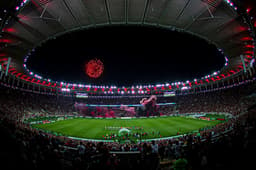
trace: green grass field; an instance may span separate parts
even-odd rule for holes
[[[46,124],[36,124],[32,126],[52,133],[58,133],[59,135],[77,137],[81,138],[94,139],[103,139],[103,135],[106,136],[106,134],[118,134],[118,129],[116,130],[105,129],[105,127],[131,127],[131,133],[148,133],[148,135],[141,137],[144,139],[149,139],[163,137],[168,137],[177,135],[177,131],[180,134],[188,133],[200,129],[200,128],[213,126],[221,122],[219,121],[209,121],[196,119],[192,119],[183,117],[164,117],[160,118],[154,118],[132,119],[127,120],[117,119],[97,119],[79,118],[64,120]],[[142,127],[144,128],[139,130],[134,127]]]

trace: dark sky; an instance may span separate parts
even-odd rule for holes
[[[189,34],[176,32],[160,28],[144,26],[106,26],[108,27],[92,28],[67,34],[50,41],[37,48],[29,59],[27,64],[28,68],[37,73],[45,78],[50,78],[53,80],[77,83],[82,83],[100,85],[116,85],[121,86],[126,85],[149,84],[161,83],[179,80],[180,81],[190,80],[201,77],[218,70],[223,67],[225,61],[223,56],[219,54],[215,46],[209,44],[205,41]],[[89,78],[85,73],[84,68],[86,62],[94,58],[99,58],[104,64],[104,73],[97,79]]]

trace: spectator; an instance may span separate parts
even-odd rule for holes
[[[158,154],[158,144],[154,142],[156,141],[153,140],[151,145],[152,149],[152,153],[157,154]]]
[[[181,154],[179,158],[174,162],[173,169],[176,170],[187,170],[188,168],[188,161],[185,159],[183,154]]]
[[[77,146],[78,150],[78,155],[82,157],[84,156],[86,148],[85,147],[83,144],[83,142],[79,142],[81,143]]]

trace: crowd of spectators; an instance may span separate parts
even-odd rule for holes
[[[122,144],[116,143],[84,141],[75,140],[60,136],[57,136],[33,129],[27,124],[20,122],[5,120],[1,123],[1,129],[7,128],[8,133],[15,142],[11,147],[17,148],[17,153],[16,157],[19,162],[19,166],[30,169],[45,169],[50,167],[60,169],[95,169],[104,167],[104,169],[142,169],[146,167],[149,169],[155,169],[160,168],[160,161],[165,160],[170,160],[170,165],[175,166],[180,166],[193,169],[198,169],[206,167],[211,167],[216,168],[224,166],[227,164],[234,165],[233,160],[239,158],[241,153],[245,154],[246,149],[248,142],[248,132],[246,124],[242,124],[240,120],[231,119],[227,122],[218,126],[213,129],[206,129],[201,131],[200,135],[196,134],[185,135],[178,138],[148,142],[141,142],[132,144],[128,143]],[[128,154],[124,159],[122,155],[131,152],[135,155]],[[178,159],[183,159],[182,163],[175,163]],[[124,154],[118,154],[119,152]]]
[[[251,95],[256,88],[252,83],[247,84],[217,91],[183,95],[177,95],[173,97],[169,97],[157,96],[157,103],[174,103],[176,104],[164,106],[166,105],[157,106],[157,112],[153,114],[151,113],[140,114],[139,110],[141,106],[125,106],[126,104],[139,104],[141,98],[135,97],[123,97],[125,98],[117,97],[95,97],[84,99],[78,99],[73,96],[51,95],[32,93],[34,92],[27,92],[1,86],[1,95],[0,99],[2,104],[1,111],[8,111],[9,115],[13,115],[12,117],[16,119],[19,116],[24,116],[49,115],[76,115],[83,116],[102,117],[145,116],[165,115],[203,112],[227,112],[236,115],[246,110],[250,104],[255,101],[252,99],[247,99],[244,97]],[[91,107],[87,104],[102,105],[120,105],[120,107]]]
[[[38,94],[25,92],[0,86],[0,99],[1,105],[0,110],[1,130],[6,138],[14,142],[8,145],[16,155],[13,161],[17,160],[17,167],[21,167],[31,169],[45,169],[50,167],[57,169],[94,169],[98,168],[111,169],[159,169],[161,160],[168,159],[173,168],[195,169],[216,168],[228,166],[236,167],[237,164],[232,161],[241,159],[239,154],[246,154],[248,143],[248,124],[243,117],[234,118],[211,129],[202,129],[199,134],[184,135],[178,138],[148,142],[128,143],[122,144],[116,143],[84,141],[70,139],[62,136],[58,136],[34,129],[22,121],[24,117],[55,115],[91,114],[93,110],[98,115],[104,114],[105,117],[107,111],[110,116],[121,116],[116,113],[121,113],[125,115],[128,111],[124,109],[115,109],[104,108],[81,112],[74,105],[76,101],[73,98],[61,96]],[[248,107],[254,104],[255,98],[251,97],[256,87],[253,83],[230,89],[219,91],[188,95],[182,95],[170,98],[159,98],[158,100],[167,102],[174,101],[178,104],[174,106],[164,106],[159,109],[165,115],[195,112],[228,112],[237,115],[246,111]],[[121,156],[128,154],[125,158]],[[88,110],[92,109],[84,107]],[[133,152],[132,156],[129,152]],[[15,166],[10,164],[10,167]],[[124,154],[117,154],[120,152]]]

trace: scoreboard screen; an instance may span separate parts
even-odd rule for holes
[[[175,93],[175,91],[166,91],[168,92],[164,92],[163,96],[165,97],[169,97],[177,95]]]
[[[88,98],[88,94],[86,93],[76,93],[76,98]]]

